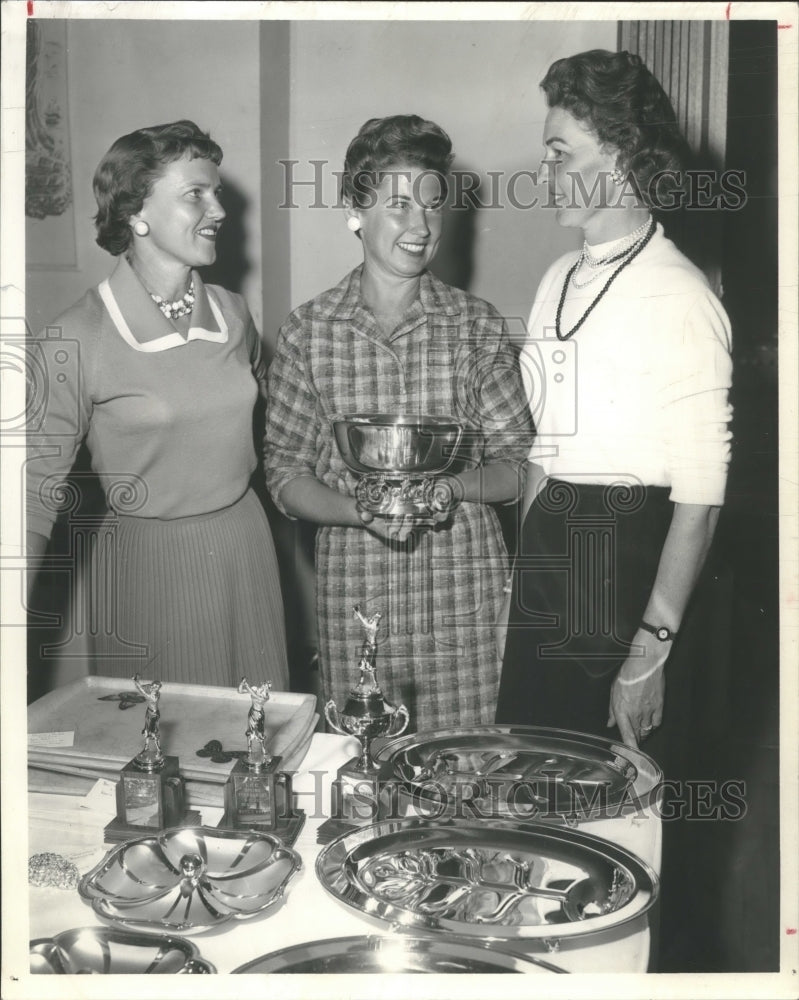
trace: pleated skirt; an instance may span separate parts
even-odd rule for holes
[[[284,616],[275,549],[266,515],[256,495],[250,489],[239,502],[216,512],[170,520],[146,519],[110,514],[97,540],[89,605],[94,609],[93,635],[95,674],[130,678],[135,673],[165,681],[236,687],[243,675],[254,685],[269,679],[276,691],[289,688]]]

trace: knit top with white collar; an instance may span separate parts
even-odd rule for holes
[[[86,439],[94,471],[99,475],[110,508],[123,515],[167,520],[217,511],[243,497],[256,464],[252,422],[253,409],[263,375],[259,337],[243,298],[217,286],[206,286],[194,271],[196,301],[186,337],[161,313],[123,256],[112,275],[31,340],[29,378],[34,379],[33,398],[42,399],[41,408],[31,412],[28,423],[27,528],[48,537],[60,508],[57,487],[70,472],[81,442]]]

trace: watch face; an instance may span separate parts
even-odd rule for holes
[[[667,641],[670,637],[670,633],[668,628],[664,626],[657,628],[656,637],[661,641]]]

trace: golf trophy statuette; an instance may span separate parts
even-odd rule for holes
[[[333,698],[326,703],[325,716],[331,727],[341,734],[355,736],[362,745],[362,753],[339,768],[331,790],[331,825],[339,828],[371,822],[378,818],[381,791],[380,770],[371,758],[370,745],[375,737],[400,735],[407,727],[410,717],[404,704],[396,708],[385,699],[376,678],[376,638],[381,617],[379,612],[366,619],[356,604],[355,616],[363,626],[365,634],[359,665],[360,674],[358,682],[351,690],[342,712],[339,712]]]
[[[224,815],[219,824],[220,828],[247,830],[273,833],[288,844],[293,843],[302,828],[305,818],[304,812],[294,809],[291,774],[279,770],[281,756],[271,756],[266,749],[265,722],[265,706],[270,697],[271,683],[267,681],[254,687],[244,677],[236,690],[241,694],[249,694],[251,701],[246,728],[247,754],[237,760],[226,782],[224,792]]]
[[[177,756],[163,755],[159,730],[161,681],[142,682],[137,673],[132,679],[137,689],[145,698],[147,705],[143,730],[144,744],[140,752],[122,768],[116,788],[117,815],[105,828],[105,841],[117,842],[152,833],[169,827],[199,825],[201,818],[197,811],[186,809],[185,785],[179,771],[179,760]]]

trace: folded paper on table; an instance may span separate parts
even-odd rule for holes
[[[136,693],[123,678],[85,677],[49,693],[28,707],[28,728],[30,733],[75,730],[73,747],[28,747],[30,787],[53,792],[59,785],[68,784],[71,792],[87,791],[98,777],[112,778],[141,749],[145,704],[138,702],[121,711],[124,696]],[[179,757],[190,804],[222,805],[222,788],[236,760],[229,752],[245,750],[249,700],[234,689],[164,682],[161,689],[159,726],[163,751]],[[266,705],[266,736],[269,753],[282,756],[281,770],[296,770],[305,756],[318,721],[315,696],[274,691]],[[197,756],[210,741],[216,741],[223,749],[214,761],[209,755]]]

